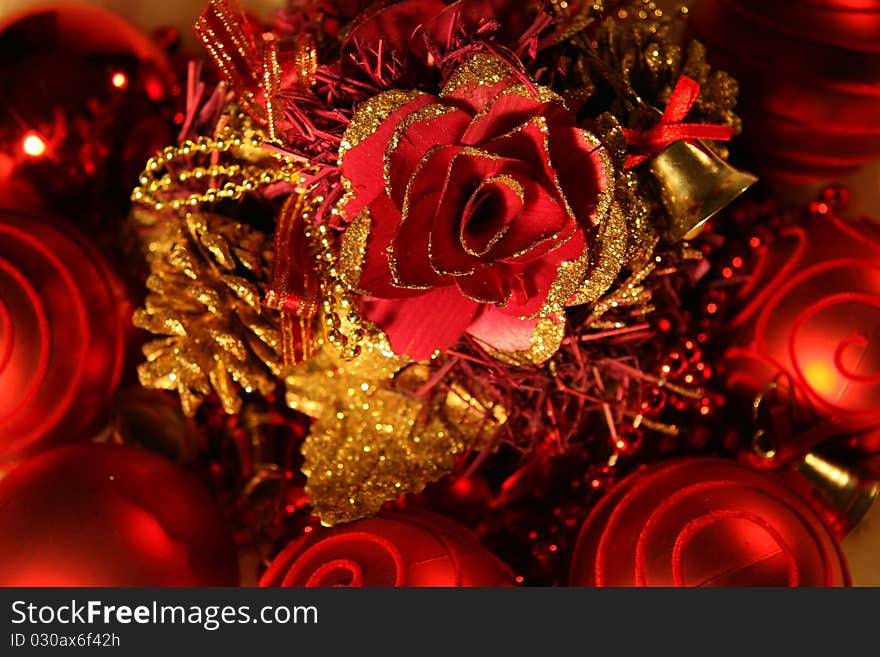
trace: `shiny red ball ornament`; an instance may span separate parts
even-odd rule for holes
[[[739,310],[727,323],[726,348],[716,366],[719,379],[725,384],[732,422],[748,420],[747,435],[755,434],[761,444],[755,445],[776,464],[793,461],[831,437],[860,435],[880,429],[880,227],[869,221],[843,221],[825,201],[816,203],[817,211],[800,224],[781,228],[771,241],[766,241],[755,249],[755,265],[748,282],[738,293]]]
[[[233,586],[239,581],[235,547],[218,507],[197,480],[168,460],[138,448],[88,443],[53,449],[22,463],[0,482],[0,586]]]
[[[39,196],[70,212],[72,202],[79,203],[84,214],[91,206],[125,202],[147,157],[172,140],[170,99],[173,82],[169,64],[163,51],[149,38],[118,15],[94,5],[60,3],[29,8],[0,18],[0,87],[3,91],[3,101],[0,105],[0,184],[7,178],[27,190],[35,189]]]
[[[131,335],[131,307],[122,284],[101,256],[74,229],[0,208],[0,462],[58,441],[72,440],[89,435],[103,423],[110,399],[121,378],[127,338]]]
[[[710,63],[735,75],[741,88],[738,110],[743,119],[743,138],[754,159],[753,167],[765,176],[795,183],[836,178],[880,157],[880,2],[875,0],[700,0],[691,7],[689,24],[694,36],[707,45]]]
[[[693,586],[844,586],[850,583],[847,566],[839,547],[809,504],[775,477],[732,462],[713,458],[689,458],[666,461],[638,471],[618,483],[594,508],[582,526],[574,552],[569,584],[576,586],[688,587]]]
[[[508,567],[481,545],[472,533],[442,516],[415,510],[403,512],[387,512],[375,517],[328,529],[317,529],[292,542],[276,557],[260,580],[260,586],[311,587],[351,587],[372,586],[395,587],[439,587],[512,586],[515,578]]]

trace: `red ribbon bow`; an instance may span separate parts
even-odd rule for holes
[[[281,96],[284,88],[293,86],[310,87],[316,62],[312,35],[306,33],[297,35],[287,47],[280,49],[277,37],[270,33],[259,35],[247,19],[236,0],[212,0],[196,23],[195,30],[213,60],[236,95],[239,102],[256,121],[268,129],[270,140],[275,140],[284,120],[284,111]]]
[[[681,76],[676,83],[667,105],[658,123],[651,128],[643,131],[628,129],[623,130],[631,151],[626,160],[625,168],[629,169],[652,157],[673,143],[680,140],[703,139],[727,141],[733,137],[733,128],[729,126],[710,124],[681,123],[694,104],[700,91],[700,85],[694,80],[686,76]]]

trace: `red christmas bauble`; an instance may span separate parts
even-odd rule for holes
[[[0,481],[0,586],[229,586],[238,584],[235,546],[217,506],[201,485],[187,473],[164,458],[137,448],[87,443],[52,450],[25,461]]]
[[[875,0],[698,0],[690,10],[690,25],[694,35],[707,46],[712,64],[733,74],[740,83],[739,111],[743,119],[743,138],[754,158],[753,167],[765,176],[795,182],[832,179],[844,175],[880,156],[880,3]]]
[[[31,8],[0,18],[0,86],[3,90],[3,101],[0,105],[0,180],[7,178],[26,190],[34,189],[42,200],[50,200],[70,214],[72,201],[79,203],[84,213],[92,206],[126,202],[146,159],[172,139],[172,117],[168,102],[173,84],[167,59],[159,47],[121,17],[94,5],[61,3]]]
[[[109,400],[122,375],[126,339],[131,335],[131,305],[120,282],[100,255],[73,229],[0,208],[0,461],[58,440],[72,440],[96,430],[104,420]]]
[[[880,227],[868,221],[846,222],[829,212],[811,215],[804,224],[782,228],[771,240],[758,246],[750,282],[739,291],[740,310],[728,323],[727,347],[718,362],[716,372],[728,391],[728,406],[753,425],[745,428],[748,434],[764,433],[776,464],[794,460],[827,439],[841,435],[850,436],[880,430]]]
[[[476,537],[466,529],[439,515],[413,510],[401,513],[388,512],[375,517],[328,529],[317,529],[294,541],[278,555],[260,580],[260,586],[311,587],[343,586],[430,587],[512,586],[514,578],[508,567],[479,543]]]
[[[809,504],[775,477],[732,462],[713,458],[686,458],[663,462],[641,470],[620,481],[594,508],[582,526],[574,552],[569,584],[578,586],[848,586],[849,572],[839,547]]]

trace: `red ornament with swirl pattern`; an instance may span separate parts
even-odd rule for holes
[[[755,409],[753,431],[759,431],[768,442],[762,449],[777,465],[797,458],[830,437],[870,433],[880,428],[880,229],[870,221],[848,222],[836,217],[828,202],[818,202],[805,221],[782,227],[774,237],[757,248],[752,279],[739,291],[740,310],[729,323],[732,333],[718,367],[733,409]]]
[[[735,75],[740,85],[739,111],[744,123],[743,137],[754,156],[754,164],[763,175],[793,182],[838,178],[880,156],[880,22],[880,3],[870,0],[700,0],[691,7],[690,24],[693,34],[707,46],[712,64]]]
[[[218,507],[198,481],[170,461],[139,448],[85,443],[54,449],[24,461],[0,482],[0,586],[232,586],[238,584],[238,565],[234,543]]]
[[[808,503],[773,476],[725,460],[710,458],[687,458],[663,462],[634,473],[615,486],[592,511],[581,528],[572,563],[570,585],[583,586],[841,586],[850,584],[847,566],[836,542]]]
[[[72,440],[94,431],[103,420],[111,396],[122,375],[126,339],[129,335],[131,308],[120,282],[105,262],[74,230],[14,212],[0,210],[0,460],[12,458],[59,440]]]
[[[514,577],[507,566],[482,546],[474,535],[464,528],[441,516],[425,512],[410,510],[403,513],[388,512],[376,517],[329,529],[316,529],[290,544],[277,556],[261,579],[260,586],[311,587],[341,586],[352,587],[370,586],[423,587],[513,586]]]

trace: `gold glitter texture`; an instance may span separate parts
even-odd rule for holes
[[[368,100],[360,107],[343,136],[339,151],[340,165],[348,151],[376,132],[381,123],[392,114],[422,94],[416,91],[391,90],[380,94]]]
[[[602,225],[597,241],[595,253],[595,261],[592,265],[589,276],[582,284],[575,295],[574,304],[579,305],[593,303],[612,287],[627,260],[628,252],[628,228],[626,219],[618,205],[614,204],[611,208],[606,222]]]
[[[452,470],[457,456],[468,450],[481,448],[507,418],[504,408],[481,399],[475,392],[458,383],[447,386],[439,385],[425,392],[421,391],[428,381],[432,370],[427,365],[408,362],[392,353],[384,336],[372,326],[357,359],[345,360],[333,346],[320,340],[318,353],[311,359],[290,369],[285,376],[288,406],[316,418],[302,449],[305,460],[304,472],[308,478],[307,490],[315,512],[326,525],[351,521],[377,512],[383,503],[406,493],[415,492]]]
[[[486,54],[476,54],[462,62],[447,81],[440,94],[441,99],[464,90],[476,87],[497,85],[502,81],[513,76],[510,66],[497,57]]]
[[[550,359],[558,350],[564,338],[566,325],[564,320],[556,317],[547,317],[539,320],[530,338],[530,346],[529,350],[508,352],[500,351],[490,351],[490,355],[500,361],[515,366],[539,365]]]
[[[134,323],[140,328],[166,337],[148,342],[143,348],[147,360],[137,368],[140,380],[145,387],[178,391],[185,414],[193,415],[204,398],[213,392],[217,394],[225,411],[231,414],[239,411],[242,403],[240,392],[268,395],[275,387],[276,377],[280,375],[281,348],[277,314],[260,306],[264,292],[270,242],[267,236],[222,216],[190,213],[183,221],[173,220],[157,231],[148,247],[151,272],[146,284],[149,290],[143,307],[135,312]]]

